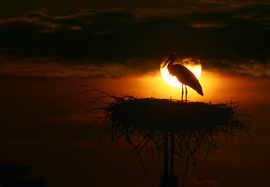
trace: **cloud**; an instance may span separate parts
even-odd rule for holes
[[[250,3],[243,2],[239,4],[225,1],[218,2],[214,1],[204,1],[200,6],[180,8],[143,8],[130,10],[118,9],[102,10],[87,9],[68,15],[50,15],[42,8],[17,17],[0,20],[0,57],[11,63],[22,62],[29,62],[29,59],[43,59],[31,63],[43,64],[55,63],[61,64],[67,68],[74,69],[74,66],[82,66],[86,65],[95,69],[101,77],[119,77],[129,73],[140,74],[158,70],[160,61],[172,51],[176,52],[181,58],[192,57],[201,59],[205,69],[212,70],[225,71],[230,73],[249,74],[256,76],[269,76],[270,22],[269,3]],[[58,74],[52,71],[39,69],[29,69],[28,74],[39,75]],[[62,71],[58,71],[59,77]]]
[[[251,75],[255,77],[270,77],[270,62],[269,60],[265,61],[261,60],[262,61],[258,61],[253,59],[236,59],[230,58],[232,59],[217,60],[219,59],[213,59],[206,61],[202,62],[205,69],[215,71],[217,72],[230,73],[238,75]]]
[[[131,75],[136,76],[142,74],[151,73],[154,69],[154,73],[159,70],[159,63],[155,62],[150,59],[129,59],[125,64],[119,63],[104,63],[97,65],[92,64],[88,61],[83,63],[83,62],[76,64],[75,63],[71,64],[67,62],[52,62],[45,58],[35,58],[29,59],[25,58],[18,61],[14,61],[11,63],[2,63],[0,67],[0,75],[4,76],[25,77],[37,77],[60,78],[68,77],[95,78],[119,78],[123,76]],[[2,58],[2,62],[5,61],[10,61]]]

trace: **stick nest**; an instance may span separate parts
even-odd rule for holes
[[[201,131],[205,133],[220,130],[227,131],[224,129],[233,128],[241,128],[241,124],[237,119],[236,112],[233,110],[236,108],[235,103],[223,104],[215,104],[199,102],[181,102],[164,99],[144,98],[139,99],[130,96],[128,99],[118,99],[117,101],[110,104],[104,108],[106,117],[112,124],[113,128],[122,129],[128,129],[133,131],[149,131],[150,133],[159,132],[173,132],[180,135],[187,134],[195,134]]]
[[[250,128],[244,124],[250,120],[240,121],[239,117],[249,117],[243,113],[237,113],[235,109],[239,106],[239,102],[232,102],[216,104],[200,102],[184,102],[165,99],[143,98],[137,98],[130,96],[117,97],[91,87],[92,89],[85,91],[96,91],[103,95],[96,98],[92,98],[92,103],[97,103],[104,98],[112,98],[112,102],[102,105],[102,107],[87,111],[92,115],[88,118],[96,118],[93,124],[98,121],[102,121],[103,128],[100,134],[100,141],[107,137],[113,141],[117,141],[124,137],[126,142],[132,144],[136,151],[141,161],[140,155],[141,151],[146,148],[151,151],[154,156],[155,151],[159,158],[164,148],[164,134],[171,134],[175,141],[174,145],[175,149],[174,152],[177,158],[185,167],[182,177],[185,178],[190,167],[196,166],[194,154],[199,147],[207,147],[206,157],[210,147],[217,148],[217,141],[221,133],[226,137],[227,141],[232,141],[233,137],[237,137],[241,140],[236,133],[236,131],[244,132],[248,134]],[[92,113],[96,110],[102,110],[105,115],[98,117]],[[142,163],[145,173],[146,171]]]

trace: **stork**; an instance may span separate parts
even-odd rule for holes
[[[163,67],[169,62],[168,66],[167,67],[168,71],[171,75],[176,77],[179,82],[182,83],[182,100],[183,102],[184,87],[185,85],[185,95],[186,93],[185,99],[187,102],[187,86],[191,87],[193,89],[199,94],[202,96],[204,95],[202,89],[202,88],[198,80],[194,74],[188,69],[184,66],[179,64],[173,64],[176,59],[177,56],[174,52],[170,54],[169,57],[164,64]]]

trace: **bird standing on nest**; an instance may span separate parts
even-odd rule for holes
[[[173,64],[177,57],[175,53],[171,53],[169,57],[164,64],[163,67],[169,62],[168,67],[167,66],[168,71],[171,75],[176,77],[179,82],[182,83],[182,102],[183,100],[184,88],[183,88],[185,85],[185,99],[187,102],[187,86],[188,86],[195,90],[199,94],[202,96],[204,95],[202,89],[202,88],[198,80],[194,74],[188,69],[184,66],[179,64]]]

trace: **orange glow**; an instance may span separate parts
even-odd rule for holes
[[[178,81],[176,77],[169,74],[167,67],[167,64],[164,68],[163,66],[165,62],[166,61],[162,61],[162,62],[160,66],[160,71],[163,78],[168,84],[174,87],[178,88],[182,88],[182,84]],[[184,66],[187,68],[199,79],[199,78],[201,74],[201,68],[202,70],[201,64],[199,60],[197,60],[195,64],[190,58],[185,58],[187,59],[183,59],[181,63],[178,62],[180,61],[176,61],[176,65],[177,63],[180,64],[185,64]]]
[[[200,79],[200,83],[202,87],[204,95],[202,98],[197,92],[192,89],[188,89],[188,98],[190,101],[207,102],[211,101],[214,103],[230,101],[232,98],[234,102],[235,101],[240,101],[244,102],[248,100],[255,102],[253,98],[260,99],[258,98],[268,100],[269,94],[262,94],[267,91],[263,91],[259,96],[256,89],[252,90],[249,88],[254,87],[259,87],[255,85],[260,81],[253,78],[241,77],[207,71],[206,70],[201,72]],[[176,88],[170,85],[164,80],[159,71],[150,75],[138,76],[128,76],[122,77],[118,79],[83,79],[87,82],[80,82],[80,84],[84,84],[91,85],[99,89],[116,96],[125,95],[131,95],[135,97],[141,98],[150,97],[156,98],[175,99],[181,99],[181,88]],[[267,81],[261,81],[259,85],[264,85],[263,89],[270,89],[270,88],[265,85],[269,84],[269,80]],[[81,87],[80,90],[83,91],[87,88]],[[88,105],[84,101],[82,105]],[[255,93],[257,94],[254,98]]]
[[[266,101],[268,101],[269,94],[264,93],[269,93],[270,87],[265,85],[269,84],[269,80],[267,81],[263,79],[257,79],[250,77],[243,77],[207,71],[202,71],[200,78],[200,83],[202,87],[204,95],[202,98],[197,92],[192,89],[188,89],[188,98],[190,101],[207,102],[211,101],[214,103],[230,101],[231,99],[234,101],[251,102],[257,102],[258,100],[263,98]],[[141,76],[135,76],[123,77],[119,79],[94,80],[88,83],[89,84],[94,86],[109,93],[117,96],[122,95],[131,95],[140,98],[151,97],[155,98],[176,99],[181,99],[181,88],[176,88],[168,84],[163,78],[159,71],[154,74]],[[264,88],[266,90],[259,90],[262,92],[258,94],[256,89],[249,89],[252,87],[256,88],[260,87],[256,84],[262,85],[260,88]]]
[[[225,24],[215,23],[199,23],[195,24],[191,24],[190,26],[196,28],[208,28],[215,27],[219,28],[222,27],[226,27],[226,25]]]

